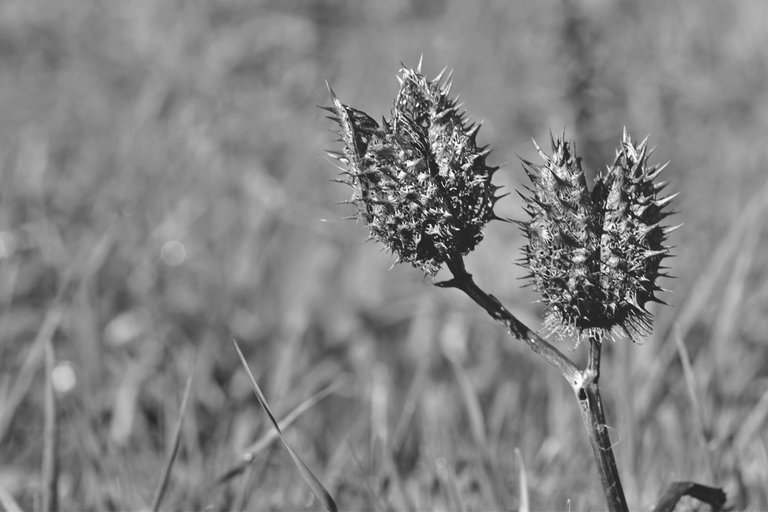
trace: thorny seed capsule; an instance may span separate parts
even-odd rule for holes
[[[545,328],[551,331],[576,331],[579,337],[594,336],[600,338],[617,331],[635,340],[649,331],[652,316],[644,306],[651,301],[661,302],[655,294],[662,290],[658,285],[662,260],[670,255],[665,239],[672,229],[662,227],[661,222],[670,212],[664,210],[674,196],[658,197],[664,185],[653,182],[665,166],[649,166],[647,139],[635,146],[625,129],[614,164],[597,178],[592,192],[588,189],[579,158],[575,156],[572,144],[560,138],[552,138],[553,155],[548,157],[539,149],[544,165],[523,161],[523,167],[534,185],[525,199],[530,221],[520,223],[527,238],[522,264],[530,270],[529,276],[545,307]]]
[[[500,196],[494,195],[499,188],[490,183],[497,168],[485,164],[489,151],[475,142],[480,125],[468,123],[456,100],[450,97],[450,78],[443,79],[443,73],[429,81],[422,75],[420,63],[416,70],[402,68],[398,77],[400,87],[389,119],[384,118],[381,126],[365,113],[343,104],[329,88],[333,106],[325,108],[335,115],[330,118],[338,123],[342,152],[328,152],[345,165],[342,181],[352,187],[353,193],[349,202],[357,208],[357,218],[368,226],[372,238],[381,242],[397,257],[398,262],[407,262],[432,275],[436,274],[442,264],[473,250],[482,239],[484,225],[496,217],[492,208]]]

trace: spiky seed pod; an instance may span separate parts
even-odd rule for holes
[[[595,202],[603,206],[603,219],[600,243],[601,259],[601,286],[604,291],[604,299],[616,322],[630,332],[645,334],[649,331],[652,317],[645,306],[650,301],[665,303],[656,297],[656,292],[663,291],[657,282],[658,278],[667,275],[660,272],[663,259],[670,256],[669,248],[666,244],[668,233],[675,229],[662,226],[663,221],[671,212],[666,208],[677,194],[659,197],[666,183],[654,181],[666,165],[648,165],[648,158],[653,151],[648,149],[647,138],[635,146],[625,128],[613,165],[597,178],[594,192]]]
[[[648,331],[652,315],[643,307],[647,301],[655,300],[661,260],[669,254],[665,245],[667,230],[660,225],[671,197],[662,199],[657,196],[664,185],[653,183],[663,167],[646,165],[648,154],[646,140],[636,147],[625,132],[616,160],[606,173],[598,177],[594,189],[589,191],[579,158],[575,155],[573,145],[562,138],[552,138],[552,156],[546,155],[536,146],[545,164],[537,165],[523,160],[523,166],[533,185],[530,195],[524,196],[530,221],[520,223],[528,240],[524,250],[523,265],[530,270],[530,278],[545,307],[545,328],[553,332],[576,331],[578,339],[588,336],[602,337],[616,330],[635,339]]]
[[[527,213],[532,217],[530,221],[521,223],[528,242],[524,249],[523,265],[530,270],[530,277],[546,308],[545,329],[554,331],[561,326],[576,328],[580,332],[591,327],[589,319],[595,316],[596,296],[600,286],[599,277],[595,271],[599,266],[599,255],[596,250],[599,242],[599,220],[593,206],[580,160],[575,154],[573,144],[560,137],[551,139],[553,155],[549,156],[536,146],[543,160],[543,166],[523,160],[523,167],[532,182],[531,195],[525,196]]]
[[[333,106],[329,108],[340,127],[339,134],[344,146],[341,153],[328,153],[345,164],[343,181],[352,187],[353,193],[350,202],[357,207],[357,217],[368,226],[372,238],[382,242],[402,262],[407,262],[432,275],[436,274],[442,264],[471,251],[482,240],[484,224],[495,218],[493,207],[498,198],[495,193],[498,188],[491,183],[492,175],[499,168],[486,165],[488,150],[477,146],[476,137],[480,126],[467,122],[455,99],[450,97],[450,79],[443,79],[441,74],[433,80],[427,80],[422,74],[420,65],[416,70],[402,68],[398,77],[401,84],[390,119],[384,119],[381,126],[364,113],[345,105],[330,91]]]

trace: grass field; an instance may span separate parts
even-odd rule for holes
[[[348,189],[330,181],[338,172],[323,152],[337,143],[320,105],[329,105],[325,79],[344,101],[378,117],[391,109],[400,62],[413,67],[423,53],[426,74],[454,68],[454,87],[473,119],[485,121],[478,140],[493,147],[492,163],[506,163],[495,179],[511,192],[526,182],[517,157],[536,158],[531,137],[546,141],[550,129],[572,135],[591,175],[612,159],[624,126],[657,146],[655,162],[669,161],[669,190],[681,192],[673,220],[686,225],[673,234],[669,306],[657,308],[654,332],[642,346],[621,340],[605,347],[601,386],[629,507],[648,511],[671,481],[688,480],[723,487],[733,509],[768,510],[768,277],[766,226],[768,202],[768,5],[763,0],[680,2],[394,0],[248,0],[95,2],[88,0],[4,0],[0,5],[0,509],[39,510],[50,504],[51,462],[58,461],[58,507],[62,510],[149,510],[172,446],[186,381],[194,377],[163,508],[180,510],[293,510],[319,507],[281,444],[251,444],[272,432],[230,340],[236,338],[278,419],[305,405],[285,431],[286,439],[345,510],[521,510],[545,510],[601,510],[605,504],[577,404],[564,380],[457,291],[438,289],[420,271],[393,265],[391,256],[369,241],[365,227],[345,220]],[[524,239],[516,225],[494,222],[467,263],[476,280],[532,328],[541,325],[541,312],[516,263]],[[522,203],[514,193],[497,204],[499,216],[522,218]],[[558,342],[568,355],[583,362],[584,348]]]

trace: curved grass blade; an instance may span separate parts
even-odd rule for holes
[[[252,385],[255,394],[259,403],[269,418],[281,441],[302,476],[317,498],[329,512],[337,512],[337,507],[331,495],[314,475],[308,467],[290,446],[284,436],[274,415],[269,407],[257,382],[249,367],[241,350],[236,340],[233,340],[234,345],[241,362],[244,367]]]
[[[42,468],[42,479],[43,483],[42,504],[43,510],[58,510],[58,445],[57,408],[56,397],[52,379],[55,361],[54,347],[49,337],[45,342],[44,348],[45,356],[44,420],[44,438]]]
[[[40,364],[44,357],[46,340],[50,340],[55,334],[60,324],[64,314],[64,308],[59,304],[55,304],[47,310],[40,328],[27,354],[16,379],[7,396],[0,397],[3,406],[0,410],[0,441],[3,441],[9,430],[16,411],[22,403],[27,393],[33,384]]]
[[[173,446],[166,463],[163,475],[154,497],[151,510],[154,512],[158,511],[161,503],[166,491],[171,472],[179,451],[182,425],[189,398],[191,391],[194,374],[190,374],[187,380],[172,440]]]
[[[24,512],[10,492],[0,485],[0,504],[6,512]]]
[[[252,464],[253,459],[279,437],[278,431],[272,429],[263,434],[260,438],[243,450],[240,461],[231,467],[216,479],[212,486],[213,487],[220,485],[245,472],[247,468]],[[342,382],[341,380],[335,380],[304,401],[279,421],[279,425],[282,430],[286,429],[305,412],[322,400],[333,393],[338,389]]]
[[[527,475],[523,458],[519,448],[515,448],[515,457],[517,461],[519,469],[519,477],[518,481],[519,493],[519,512],[530,512],[530,503],[528,490]]]

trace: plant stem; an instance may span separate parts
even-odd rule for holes
[[[570,384],[576,395],[593,452],[609,510],[613,512],[624,512],[628,509],[620,480],[604,415],[598,384],[600,372],[601,342],[597,339],[590,336],[589,355],[586,369],[582,371],[566,356],[555,347],[526,326],[502,305],[498,299],[479,288],[465,268],[462,257],[458,257],[447,264],[454,277],[448,281],[437,283],[437,286],[457,288],[465,293],[475,302],[489,313],[491,317],[503,324],[510,334],[526,343],[533,351],[541,356],[551,365],[558,369],[565,380]]]
[[[598,383],[600,372],[601,342],[594,337],[590,337],[588,365],[584,373],[584,382],[581,388],[576,391],[584,423],[597,465],[598,471],[606,498],[608,509],[612,512],[628,511],[627,505],[619,475],[606,422]]]
[[[451,287],[459,289],[465,293],[475,302],[486,310],[492,318],[502,323],[512,335],[526,343],[533,351],[541,356],[550,364],[559,370],[562,375],[574,390],[581,388],[584,376],[577,366],[559,350],[526,326],[504,307],[496,297],[485,292],[476,285],[471,275],[467,272],[462,259],[460,257],[448,263],[449,268],[453,274],[454,279],[436,284],[441,287]]]

